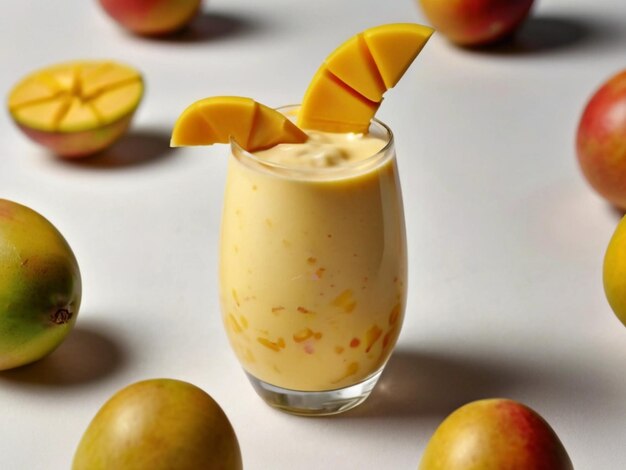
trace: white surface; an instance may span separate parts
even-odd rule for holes
[[[428,439],[438,423],[457,406],[477,398],[504,396],[525,402],[543,415],[558,432],[577,469],[617,469],[626,467],[626,331],[606,304],[601,284],[602,255],[620,216],[590,190],[578,171],[573,144],[578,119],[589,94],[606,78],[626,66],[626,4],[621,0],[540,0],[516,47],[508,52],[470,52],[451,47],[440,35],[434,37],[397,87],[389,93],[378,115],[395,130],[404,194],[410,254],[410,280],[407,316],[396,352],[372,397],[362,407],[336,418],[302,419],[268,409],[254,394],[229,348],[220,321],[217,296],[217,247],[227,148],[168,150],[170,126],[185,106],[204,96],[224,94],[249,95],[271,106],[298,102],[318,65],[334,47],[359,30],[384,22],[425,22],[415,1],[331,0],[211,0],[191,33],[179,40],[148,40],[127,35],[106,17],[95,1],[4,0],[0,20],[0,89],[5,94],[22,75],[42,66],[69,59],[110,57],[133,64],[144,72],[148,89],[129,136],[106,154],[77,164],[58,161],[20,135],[5,113],[0,115],[0,195],[33,207],[54,222],[73,247],[83,274],[84,300],[75,332],[52,356],[32,366],[0,374],[0,469],[68,469],[78,440],[95,412],[113,392],[132,382],[149,377],[171,377],[191,381],[209,392],[223,407],[238,433],[246,469],[415,469]]]

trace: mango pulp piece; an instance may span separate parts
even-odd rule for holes
[[[134,111],[138,105],[143,93],[143,83],[139,72],[127,66],[108,61],[78,61],[53,66],[34,73],[16,85],[9,95],[9,110],[14,119],[20,124],[30,128],[44,131],[73,132],[88,130],[109,124]]]
[[[318,71],[311,82],[311,86],[305,97],[299,113],[300,127],[315,129],[330,132],[344,132],[367,133],[370,121],[376,112],[380,104],[366,99],[352,88],[348,86],[323,66]]]
[[[210,145],[216,143],[228,143],[232,137],[242,148],[248,151],[255,151],[271,147],[280,143],[298,143],[307,141],[307,135],[299,129],[286,117],[279,112],[248,98],[231,96],[219,96],[206,98],[198,101],[189,106],[179,117],[175,124],[172,132],[171,145],[176,146]]]
[[[356,90],[366,98],[375,102],[381,102],[383,94],[387,89],[369,49],[362,34],[354,36],[328,56],[325,62],[326,69],[354,90]]]
[[[381,75],[387,89],[394,87],[423,48],[434,31],[431,27],[414,24],[395,24],[375,27],[364,31],[363,36]]]
[[[383,25],[368,29],[351,38],[330,54],[315,75],[305,94],[299,114],[298,121],[299,127],[332,132],[351,132],[362,133],[367,132],[370,122],[381,103],[383,94],[396,84],[422,49],[434,31],[428,27],[416,24],[400,23]]]
[[[252,149],[270,148],[281,143],[295,143],[307,141],[307,136],[296,126],[288,119],[278,119],[276,115],[277,111],[263,105],[257,105],[253,129],[249,137],[247,146]]]

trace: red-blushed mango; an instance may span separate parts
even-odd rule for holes
[[[199,10],[201,0],[100,0],[100,4],[109,15],[123,27],[139,35],[152,36],[165,35],[178,31],[189,23]]]
[[[142,98],[144,86],[141,74],[130,66],[106,60],[93,61],[75,61],[53,65],[36,71],[21,79],[9,93],[7,105],[11,116],[18,127],[29,137],[58,155],[67,158],[77,158],[93,154],[110,146],[125,133]]]
[[[435,29],[454,43],[465,46],[478,46],[493,43],[510,36],[522,23],[530,11],[534,0],[419,0],[423,12]]]
[[[134,469],[167,470],[242,470],[242,460],[239,445],[234,431],[226,415],[218,404],[204,391],[192,384],[174,379],[151,379],[132,384],[114,394],[101,408],[90,423],[81,440],[75,454],[72,470],[129,470]]]
[[[474,401],[459,408],[449,415],[438,427],[428,443],[418,470],[573,470],[573,466],[569,457],[559,438],[550,426],[537,412],[520,403],[509,399],[498,398]]]
[[[71,248],[58,230],[46,219],[36,212],[15,202],[0,199],[0,370],[10,369],[36,361],[53,351],[65,338],[74,326],[78,314],[81,298],[81,280],[78,265]]]
[[[622,209],[626,209],[626,70],[622,70],[604,83],[593,95],[588,102],[581,117],[577,132],[576,143],[578,161],[582,172],[591,186],[604,198],[614,205]]]

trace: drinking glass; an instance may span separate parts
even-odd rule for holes
[[[392,132],[384,123],[373,119],[368,133],[384,140],[384,148],[366,159],[341,166],[318,168],[300,168],[266,161],[246,151],[232,140],[223,208],[220,249],[220,297],[223,320],[231,346],[255,390],[269,405],[291,413],[303,415],[325,415],[338,413],[354,407],[366,399],[377,382],[397,340],[403,319],[406,299],[407,261],[404,215]],[[297,111],[297,105],[278,109],[291,118]]]

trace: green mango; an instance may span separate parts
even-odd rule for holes
[[[0,370],[18,367],[41,359],[61,344],[75,324],[81,302],[81,279],[78,264],[70,247],[59,231],[44,217],[30,208],[8,200],[0,199]]]

